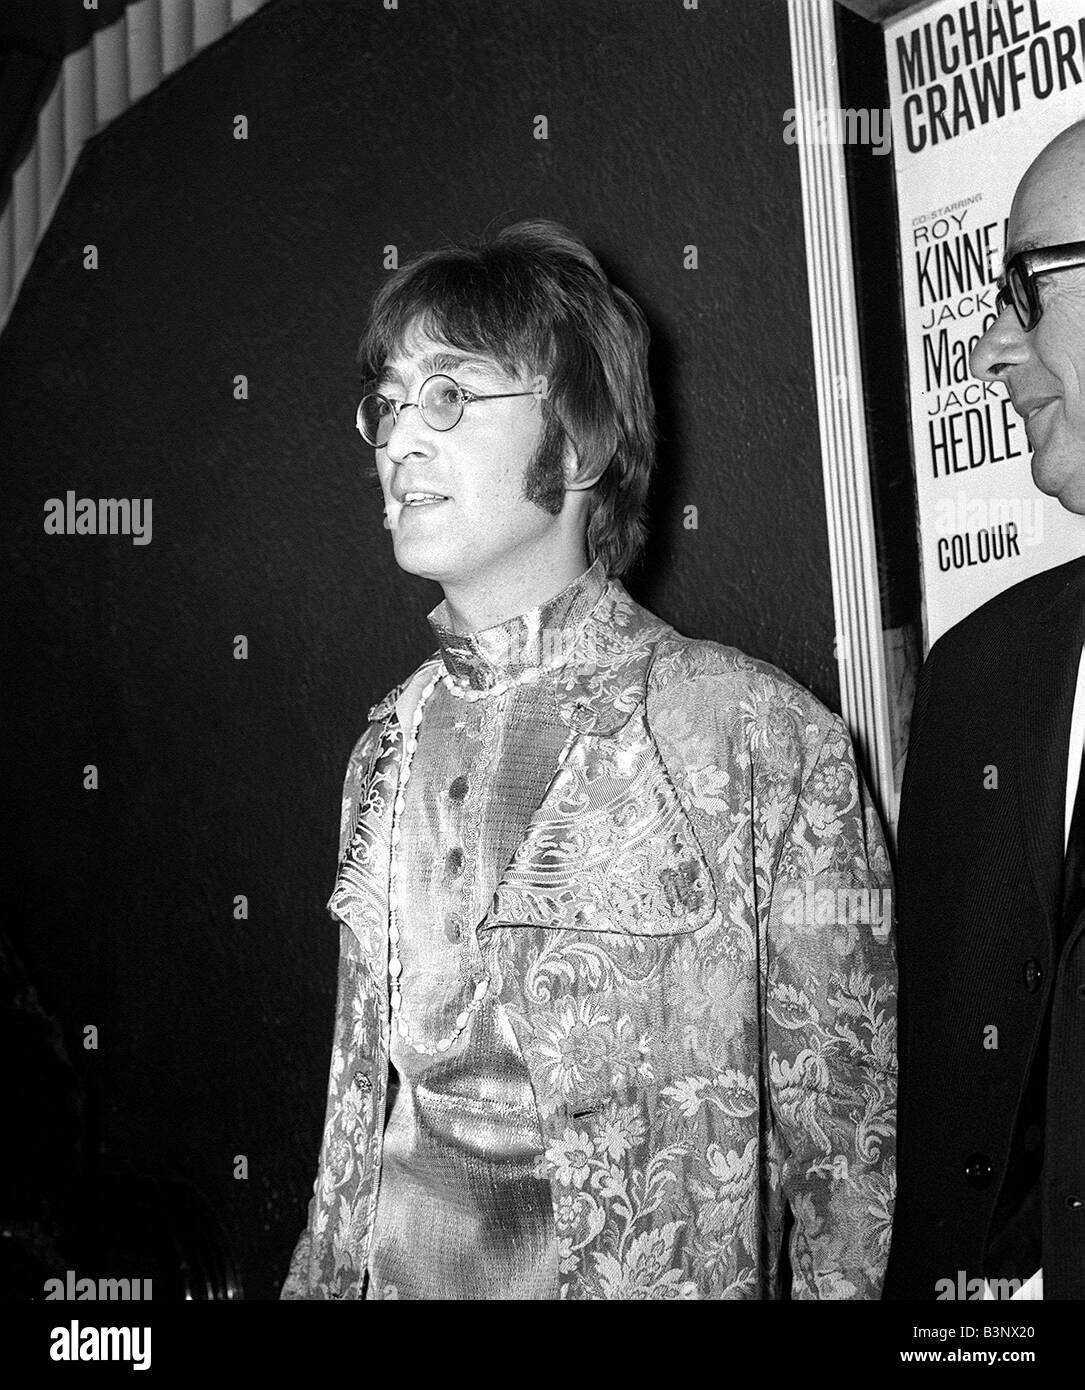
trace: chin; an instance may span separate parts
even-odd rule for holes
[[[1085,479],[1078,479],[1075,484],[1063,489],[1058,496],[1058,500],[1061,506],[1070,513],[1085,517]]]
[[[1033,454],[1031,470],[1034,483],[1040,492],[1057,500],[1062,507],[1075,514],[1085,514],[1085,452],[1078,461],[1060,459],[1056,457],[1046,457],[1041,453]]]
[[[395,560],[398,566],[403,572],[417,577],[442,583],[442,571],[437,567],[425,564],[419,557],[404,556],[396,552]]]
[[[434,551],[432,546],[408,542],[402,543],[397,540],[394,544],[394,557],[400,569],[415,576],[440,583],[447,577],[448,565]]]
[[[430,578],[427,567],[420,562],[419,558],[397,548],[394,552],[394,556],[397,566],[405,573],[424,578]]]

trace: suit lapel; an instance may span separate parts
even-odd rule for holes
[[[377,751],[359,788],[352,835],[339,866],[335,887],[326,906],[350,928],[363,957],[378,981],[384,982],[387,966],[388,896],[391,853],[391,826],[393,806],[398,789],[405,742],[404,730],[410,729],[420,694],[434,673],[434,661],[428,662],[400,688],[370,711],[370,718],[383,720]]]
[[[571,741],[566,757],[499,882],[483,927],[522,926],[641,935],[669,935],[696,930],[711,918],[716,909],[715,889],[695,836],[642,718],[635,718],[602,735],[583,734]]]
[[[327,905],[351,930],[364,959],[378,979],[383,979],[387,946],[387,923],[391,812],[398,783],[404,736],[397,720],[393,717],[385,721],[375,756],[360,787],[354,830],[340,864],[335,886]]]
[[[1085,614],[1085,561],[1042,612],[1026,645],[1017,711],[1017,737],[1021,823],[1033,881],[1050,931],[1054,934],[1058,918],[1064,844],[1064,819],[1068,737]]]

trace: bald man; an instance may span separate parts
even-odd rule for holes
[[[1081,773],[1085,712],[1085,557],[1028,579],[991,600],[935,643],[919,679],[902,800],[897,856],[901,1007],[899,1188],[885,1298],[1085,1299],[1085,776]],[[1026,428],[1034,485],[1080,519],[1085,556],[1085,121],[1053,139],[1027,171],[1013,201],[996,313],[971,355],[975,375],[1004,385]]]

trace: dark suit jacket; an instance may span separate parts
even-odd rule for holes
[[[1006,1169],[1019,1106],[1047,1007],[1052,1005],[1042,1193],[1044,1298],[1085,1298],[1085,919],[1079,918],[1059,957],[1055,951],[1061,904],[1068,738],[1076,677],[1085,627],[1085,562],[1084,558],[1030,578],[987,603],[936,642],[920,675],[902,797],[897,878],[901,1024],[898,1199],[884,1298],[934,1299],[939,1279],[1024,1278],[1034,1271],[986,1268],[989,1228]]]

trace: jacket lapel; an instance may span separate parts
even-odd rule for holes
[[[1021,823],[1032,876],[1049,930],[1054,934],[1058,916],[1064,846],[1064,819],[1068,736],[1085,614],[1085,561],[1041,613],[1027,647],[1017,708]]]
[[[326,907],[350,928],[363,958],[382,986],[387,972],[387,935],[392,811],[398,789],[405,742],[404,730],[411,728],[418,698],[434,672],[434,663],[429,661],[404,684],[370,711],[370,721],[383,722],[377,750],[360,784],[354,815],[354,830],[339,866],[336,883]]]
[[[501,876],[489,910],[479,928],[522,926],[654,935],[695,930],[711,918],[717,906],[713,883],[693,831],[644,720],[647,678],[657,639],[668,629],[633,603],[620,584],[612,583],[609,603],[585,626],[584,647],[558,684],[560,718],[570,731],[563,758],[517,849]]]
[[[565,759],[499,883],[483,927],[519,926],[651,936],[693,931],[706,923],[717,909],[713,881],[692,828],[642,718],[632,718],[611,735],[575,735]]]

